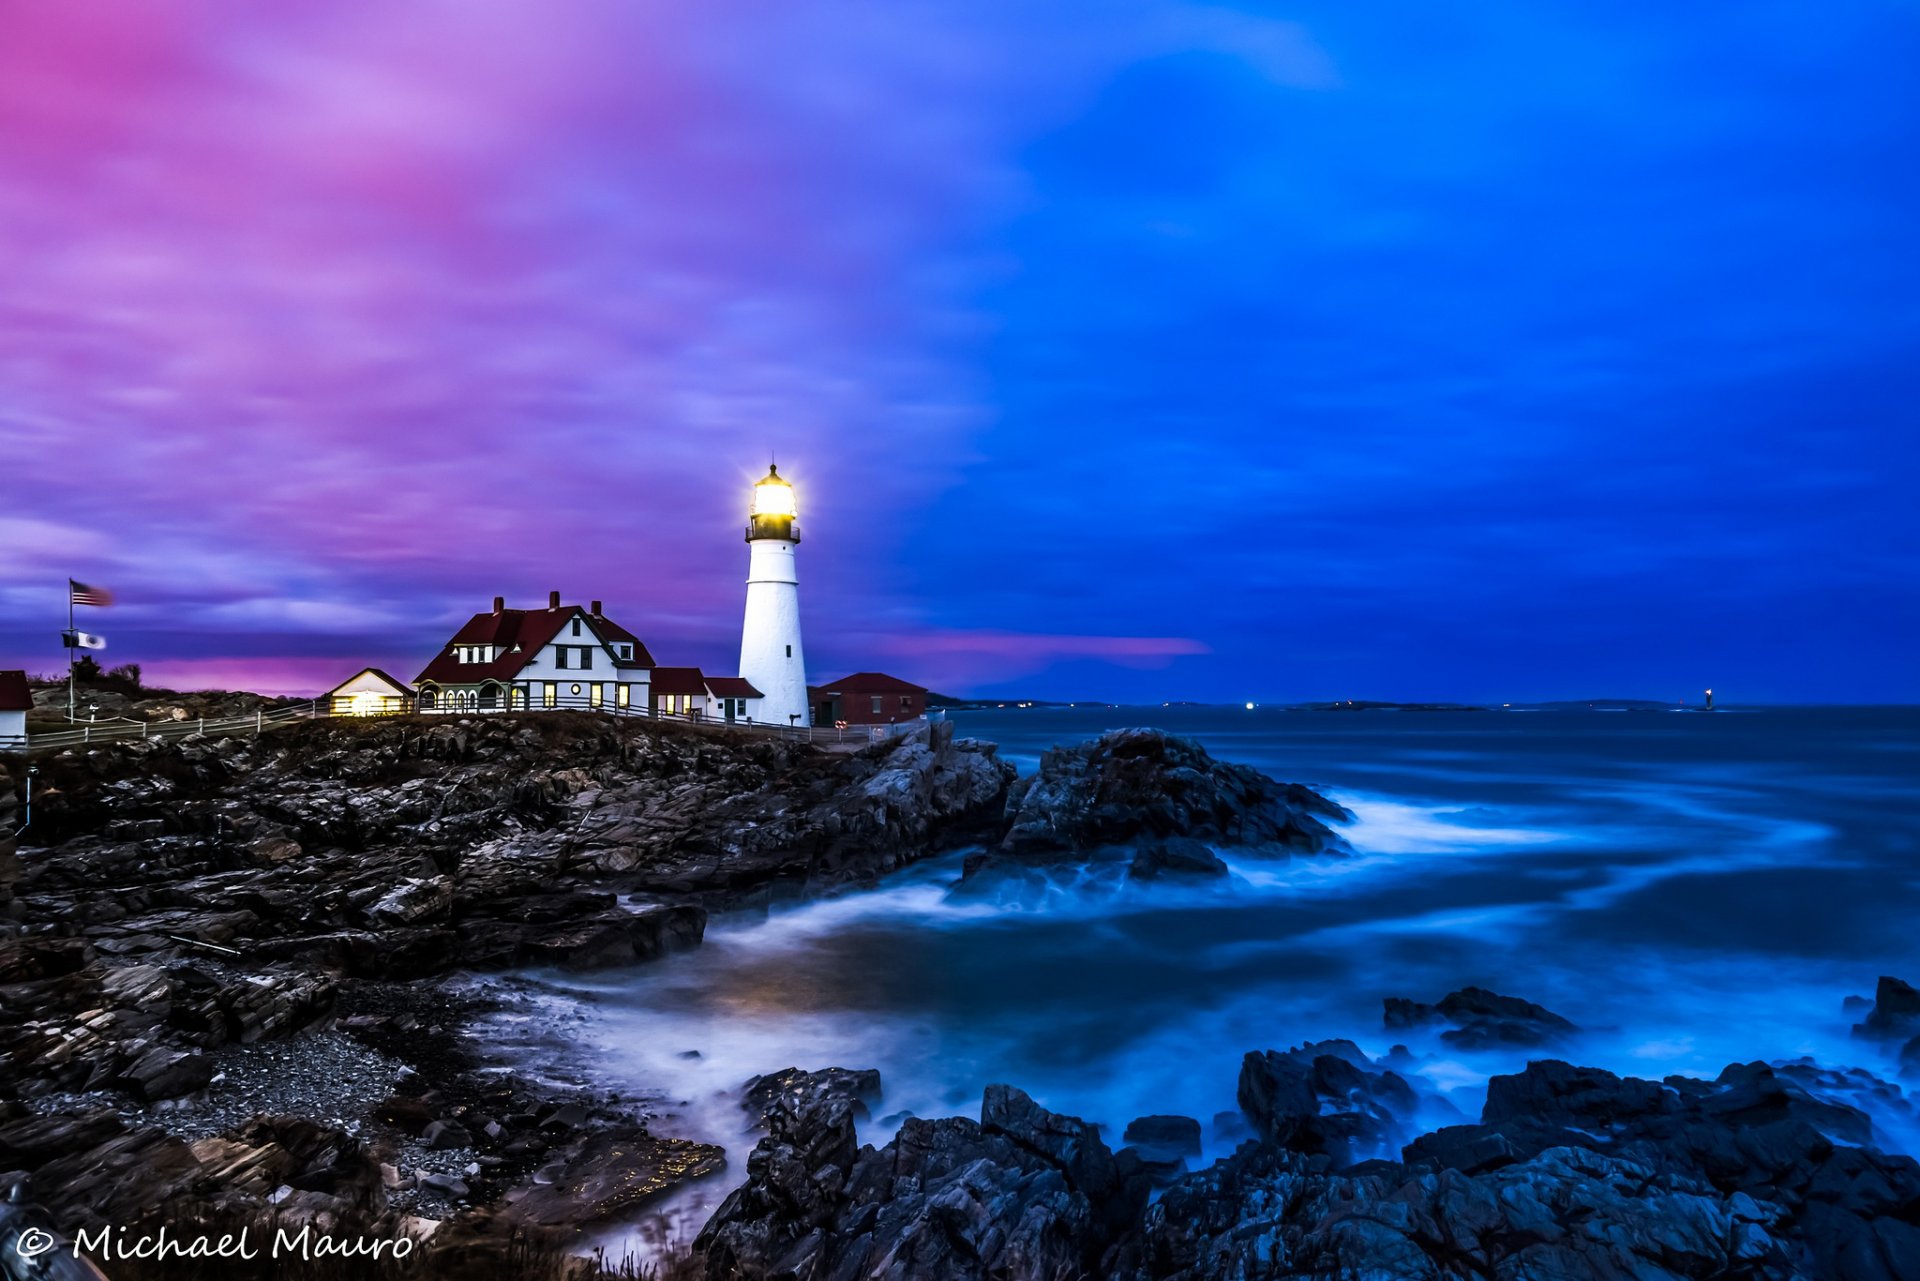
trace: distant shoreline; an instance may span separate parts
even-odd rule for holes
[[[1376,700],[1347,700],[1287,703],[1252,703],[1181,701],[1143,702],[1112,702],[1100,700],[960,699],[932,694],[929,699],[930,708],[943,711],[1054,710],[1143,708],[1157,710],[1176,708],[1188,709],[1304,712],[1484,712],[1507,711],[1709,711],[1700,705],[1639,699],[1596,699],[1514,703],[1400,702]]]

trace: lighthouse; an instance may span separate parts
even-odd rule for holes
[[[809,723],[807,688],[800,628],[795,548],[800,540],[793,488],[771,465],[767,475],[755,483],[745,535],[750,555],[739,673],[764,695],[758,719],[778,724],[805,725]]]

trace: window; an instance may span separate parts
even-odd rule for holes
[[[881,714],[883,709],[883,696],[877,695],[871,696],[871,712],[876,715]]]
[[[625,643],[621,643],[618,647],[619,656],[621,660],[631,660],[632,656],[632,645]]]
[[[603,685],[597,682],[590,685],[590,704],[594,707],[600,707],[603,702]]]
[[[557,705],[557,685],[552,682],[544,682],[543,687],[543,707],[552,708]]]
[[[558,644],[555,648],[555,666],[559,669],[567,669],[570,665],[570,647]]]
[[[582,687],[579,683],[575,683],[570,686],[570,694],[574,696],[580,695],[582,691]]]
[[[631,686],[626,683],[620,683],[616,688],[616,705],[620,707],[626,707],[630,705],[631,697]]]
[[[576,617],[572,620],[571,629],[571,634],[576,637],[582,635],[582,624],[580,618]]]
[[[900,695],[900,710],[910,710],[912,705],[912,699],[910,695]]]
[[[792,646],[790,644],[785,647],[786,657],[791,658],[793,654]]]
[[[524,709],[527,704],[527,687],[523,684],[515,684],[510,691],[510,701],[509,705],[511,709]]]
[[[584,646],[579,648],[580,662],[579,666],[583,669],[591,669],[593,666],[593,648]]]

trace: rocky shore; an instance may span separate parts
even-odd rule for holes
[[[747,1167],[747,1180],[716,1212],[696,1243],[708,1281],[838,1278],[932,1281],[1080,1277],[1138,1281],[1239,1281],[1249,1278],[1439,1281],[1444,1278],[1675,1281],[1901,1281],[1920,1276],[1920,1165],[1876,1150],[1869,1114],[1835,1097],[1864,1083],[1805,1062],[1732,1064],[1715,1079],[1636,1080],[1546,1057],[1491,1081],[1480,1119],[1419,1133],[1420,1085],[1348,1041],[1247,1053],[1238,1082],[1239,1116],[1254,1131],[1229,1157],[1187,1174],[1181,1153],[1198,1151],[1197,1118],[1139,1118],[1116,1151],[1093,1124],[1051,1112],[1011,1085],[989,1086],[977,1118],[910,1119],[881,1147],[857,1143],[854,1106],[840,1091],[791,1078]],[[1532,1004],[1474,988],[1453,1006],[1496,1007],[1491,1018],[1559,1033],[1572,1025]]]
[[[1044,828],[1058,856],[1135,837],[1333,844],[1310,813],[1339,818],[1337,806],[1212,759],[1183,741],[1139,730],[1051,757],[1037,780],[1021,785],[989,744],[955,740],[947,723],[850,755],[715,730],[557,715],[302,722],[259,737],[114,743],[38,757],[31,822],[20,847],[0,845],[0,1183],[24,1182],[57,1228],[69,1233],[162,1219],[179,1229],[290,1222],[428,1239],[431,1266],[533,1276],[576,1268],[565,1252],[667,1188],[717,1169],[722,1151],[693,1138],[656,1135],[634,1102],[491,1072],[463,1031],[486,1005],[445,979],[454,973],[527,967],[599,968],[637,963],[700,943],[709,911],[867,884],[898,867],[966,843],[1032,858]],[[0,757],[0,826],[25,822],[22,760]]]
[[[561,714],[300,723],[258,738],[114,744],[38,757],[33,816],[19,849],[0,844],[0,1186],[23,1180],[49,1225],[63,1232],[164,1225],[181,1234],[292,1226],[423,1244],[406,1260],[222,1262],[221,1277],[591,1277],[635,1272],[579,1253],[671,1189],[721,1170],[725,1154],[698,1135],[663,1134],[643,1101],[497,1069],[470,1033],[503,999],[463,977],[485,970],[627,966],[701,943],[709,912],[855,888],[938,852],[970,847],[959,893],[981,893],[1093,864],[1141,888],[1227,876],[1219,851],[1250,859],[1339,856],[1346,810],[1309,789],[1214,759],[1192,742],[1140,729],[1048,753],[1029,779],[944,724],[853,754],[725,733]],[[1806,1062],[1732,1064],[1714,1080],[1635,1080],[1567,1062],[1580,1029],[1534,1002],[1472,986],[1440,996],[1386,998],[1382,1037],[1425,1028],[1455,1050],[1522,1047],[1535,1061],[1493,1081],[1477,1119],[1451,1112],[1404,1048],[1374,1059],[1352,1042],[1283,1040],[1245,1055],[1230,1114],[1136,1117],[1117,1139],[1006,1084],[989,1087],[976,1117],[914,1118],[862,1145],[855,1128],[886,1112],[880,1074],[851,1065],[769,1066],[740,1086],[741,1105],[764,1135],[698,1240],[656,1275],[759,1279],[992,1278],[1238,1281],[1248,1278],[1844,1279],[1920,1278],[1920,1167],[1885,1152],[1860,1099],[1906,1108],[1897,1086]],[[1920,995],[1891,977],[1859,1009],[1857,1031],[1920,1063]],[[0,831],[23,822],[18,758],[0,758]],[[115,1279],[211,1275],[199,1261],[110,1264]],[[1225,1158],[1193,1169],[1206,1135]]]
[[[954,740],[948,725],[851,755],[721,732],[559,714],[494,718],[305,722],[257,738],[123,743],[38,757],[31,822],[19,845],[0,846],[0,1185],[22,1181],[63,1232],[164,1220],[179,1229],[299,1221],[370,1234],[429,1236],[435,1268],[533,1276],[571,1268],[565,1250],[670,1186],[718,1168],[720,1148],[650,1132],[647,1115],[627,1100],[527,1083],[486,1070],[460,1032],[483,1008],[440,980],[456,970],[627,965],[700,943],[709,910],[773,895],[827,893],[999,830],[1013,773],[988,745]],[[0,757],[0,830],[21,825],[23,761]]]

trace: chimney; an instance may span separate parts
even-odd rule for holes
[[[591,613],[595,618],[599,618],[603,612],[602,608],[603,602],[599,600],[593,600],[591,603]]]
[[[549,598],[549,610],[557,610],[560,606],[560,602],[561,594],[558,590],[550,591]]]
[[[504,597],[496,595],[493,599],[492,608],[492,612],[497,615],[502,613],[504,609]]]

